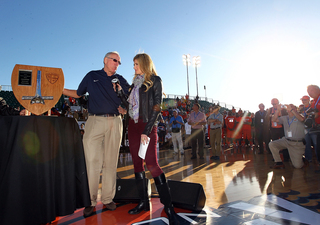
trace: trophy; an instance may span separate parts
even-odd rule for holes
[[[11,80],[12,89],[15,96],[19,103],[29,112],[36,115],[40,115],[48,111],[48,115],[50,116],[51,108],[54,107],[61,97],[64,86],[64,77],[63,72],[61,68],[56,68],[35,66],[25,65],[16,64],[13,70]]]

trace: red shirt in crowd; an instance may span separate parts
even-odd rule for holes
[[[318,109],[319,113],[318,113],[319,115],[316,119],[315,117],[315,122],[318,124],[320,124],[320,94],[318,97],[313,100],[315,101],[312,101],[311,106],[313,108],[314,108]]]

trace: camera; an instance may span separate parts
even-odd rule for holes
[[[312,108],[308,108],[310,109],[306,110],[307,118],[306,118],[304,123],[306,128],[314,128],[318,125],[315,122],[315,113],[319,112],[317,111],[319,110]]]
[[[173,120],[173,124],[176,125],[177,123],[177,121],[175,120]]]

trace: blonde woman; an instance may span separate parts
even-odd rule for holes
[[[133,159],[134,169],[137,187],[139,192],[140,200],[139,204],[128,212],[130,214],[139,214],[142,210],[147,211],[150,210],[146,184],[145,180],[144,161],[154,180],[159,194],[161,203],[164,204],[164,208],[170,222],[170,224],[179,224],[176,213],[174,212],[169,189],[164,173],[158,164],[157,155],[157,125],[161,118],[162,90],[162,83],[161,79],[157,74],[152,60],[150,56],[144,53],[136,55],[133,60],[134,64],[135,75],[133,79],[133,83],[128,97],[123,94],[121,96],[123,103],[127,106],[127,110],[119,107],[119,112],[123,114],[128,112],[129,118],[128,134],[130,151]],[[149,142],[147,152],[144,160],[138,156],[138,154],[140,143],[145,143]],[[121,86],[119,84],[117,88],[121,90]]]

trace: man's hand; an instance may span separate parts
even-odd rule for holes
[[[118,108],[119,113],[123,115],[127,114],[127,110],[123,108],[120,106]]]
[[[24,108],[21,112],[20,110],[20,116],[25,116],[26,110]]]

